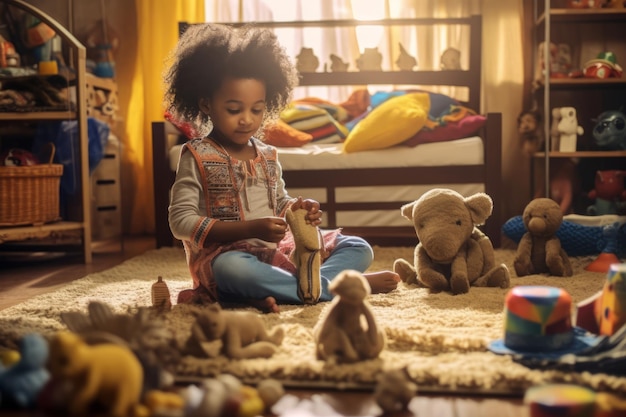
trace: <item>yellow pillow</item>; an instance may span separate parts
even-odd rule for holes
[[[425,124],[427,120],[430,106],[430,97],[428,93],[419,92],[407,94],[390,98],[374,109],[350,131],[343,145],[343,151],[346,153],[387,148],[400,143],[415,135]]]

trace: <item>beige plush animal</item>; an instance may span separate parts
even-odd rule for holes
[[[385,346],[385,334],[377,325],[369,304],[366,299],[372,291],[366,279],[360,272],[353,270],[344,270],[329,284],[329,289],[335,296],[325,317],[316,324],[314,331],[317,358],[326,360],[332,363],[347,363],[376,358]]]
[[[215,303],[208,306],[194,308],[196,318],[191,330],[191,334],[184,348],[185,353],[200,357],[205,356],[214,357],[222,353],[232,359],[259,358],[267,358],[272,356],[280,345],[284,337],[284,331],[281,327],[277,327],[270,332],[266,330],[265,324],[259,315],[252,312],[223,310],[219,304]]]
[[[323,245],[321,236],[318,227],[306,222],[307,209],[300,209],[294,210],[290,209],[286,211],[286,220],[292,232],[295,243],[295,249],[292,255],[292,259],[297,268],[298,286],[298,297],[306,304],[312,304],[317,303],[321,295],[321,277],[320,272],[322,255],[321,252]]]
[[[567,253],[562,249],[560,241],[556,234],[562,223],[563,217],[559,204],[550,198],[535,198],[527,205],[523,213],[523,221],[527,231],[519,242],[514,263],[514,267],[518,276],[524,276],[532,274],[545,273],[556,276],[571,276],[573,272]]]
[[[58,332],[51,341],[48,365],[52,378],[59,384],[70,383],[71,391],[67,396],[66,401],[67,411],[73,415],[87,415],[90,407],[97,405],[106,409],[108,415],[115,417],[124,417],[134,415],[140,406],[141,395],[143,380],[143,369],[139,361],[129,348],[115,344],[102,344],[91,346],[86,344],[78,334],[68,332]]]
[[[410,263],[403,259],[397,259],[394,263],[394,270],[404,282],[428,288],[433,292],[450,291],[454,294],[468,293],[470,286],[483,286],[508,288],[510,284],[509,272],[505,264],[496,265],[492,242],[476,226],[484,223],[492,212],[492,199],[486,193],[477,193],[466,198],[454,190],[437,188],[424,193],[417,201],[404,205],[401,209],[402,215],[413,222],[419,242],[415,249],[414,263]]]

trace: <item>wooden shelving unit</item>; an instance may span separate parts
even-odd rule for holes
[[[584,214],[580,211],[588,202],[584,200],[589,187],[593,188],[593,171],[603,169],[614,169],[619,166],[626,167],[626,151],[601,149],[595,145],[592,135],[595,118],[605,110],[619,110],[620,106],[626,104],[626,77],[604,79],[557,77],[551,76],[550,71],[543,71],[542,78],[534,80],[535,86],[533,94],[543,115],[547,152],[538,152],[533,155],[531,171],[531,181],[534,187],[539,164],[543,161],[543,188],[547,197],[551,195],[550,177],[555,164],[561,166],[569,158],[576,166],[576,174],[577,182],[573,188],[578,188],[581,194],[579,207],[573,207],[575,213]],[[622,63],[626,56],[626,42],[622,36],[615,39],[614,34],[626,25],[626,9],[589,8],[585,9],[565,8],[565,0],[534,0],[533,55],[540,42],[567,43],[572,49],[572,57],[576,56],[582,62],[573,62],[573,69],[582,68],[585,60],[582,56],[582,43],[591,37],[605,49],[608,43],[618,47],[619,51],[614,51]],[[584,132],[579,138],[577,152],[564,152],[554,151],[550,144],[551,132],[552,108],[572,105],[577,111],[578,124],[583,126]],[[544,61],[549,61],[546,48]],[[604,41],[599,43],[598,36]],[[595,33],[589,28],[595,28]]]
[[[70,65],[75,73],[76,111],[28,112],[29,113],[16,112],[0,113],[0,123],[8,123],[20,121],[35,121],[76,120],[78,131],[78,155],[80,184],[79,195],[75,204],[79,218],[39,225],[7,227],[0,227],[0,250],[17,250],[21,251],[34,250],[48,250],[52,251],[78,249],[82,252],[84,262],[88,264],[92,262],[91,218],[87,126],[85,83],[86,75],[85,65],[86,59],[86,49],[70,32],[54,19],[34,6],[22,0],[2,0],[9,7],[14,7],[33,15],[52,28],[62,40],[64,45],[68,45],[72,50]]]

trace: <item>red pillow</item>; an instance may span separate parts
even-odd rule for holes
[[[454,122],[448,122],[446,125],[437,127],[432,130],[423,129],[418,132],[412,137],[400,144],[412,147],[422,144],[427,143],[447,141],[464,138],[474,134],[486,123],[486,117],[482,115],[467,115],[461,120]]]

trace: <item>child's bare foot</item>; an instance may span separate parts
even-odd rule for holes
[[[279,313],[280,309],[278,304],[275,298],[271,296],[269,296],[264,299],[251,299],[247,302],[254,307],[260,310],[264,313]]]
[[[371,287],[371,291],[373,294],[380,293],[387,293],[392,291],[397,288],[398,283],[401,281],[400,276],[396,273],[392,271],[377,271],[379,272],[365,273],[364,275]]]

